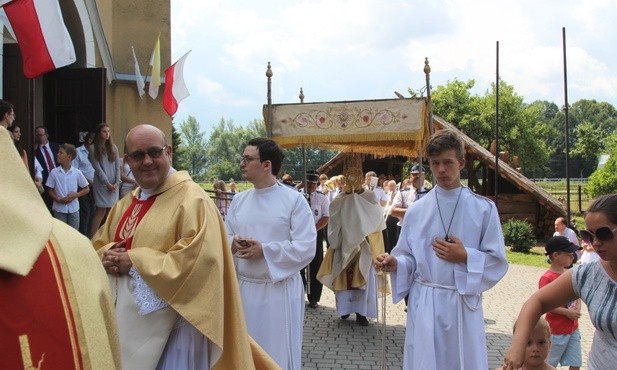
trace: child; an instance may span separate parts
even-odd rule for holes
[[[550,328],[546,320],[541,317],[531,332],[528,338],[522,370],[556,370],[556,368],[548,364],[546,360],[549,350],[551,347],[551,337]],[[497,369],[502,369],[501,367]]]
[[[60,166],[53,169],[50,173],[46,183],[48,188],[48,192],[53,201],[52,209],[54,217],[68,224],[79,231],[79,203],[78,198],[89,192],[88,182],[82,172],[78,169],[71,166],[73,160],[76,156],[76,151],[75,146],[66,143],[61,145],[57,154],[57,160]],[[78,192],[78,187],[82,188]]]
[[[551,331],[551,340],[552,344],[548,359],[548,363],[553,366],[560,364],[563,366],[569,366],[569,370],[578,370],[582,364],[580,334],[578,327],[578,319],[580,316],[580,305],[578,300],[563,307],[559,307],[551,311],[546,314],[546,320],[549,324]],[[541,276],[539,283],[539,289],[555,280],[571,266],[575,258],[575,254],[580,248],[571,242],[565,236],[555,236],[550,238],[545,247],[546,253],[552,266]]]
[[[593,247],[593,245],[583,240],[582,239],[581,243],[583,250],[582,255],[579,261],[581,263],[579,264],[584,264],[594,262],[600,260],[599,256]]]
[[[213,185],[213,189],[216,191],[215,203],[220,212],[220,213],[224,221],[226,216],[229,205],[229,199],[226,190],[225,182],[222,180],[216,180]]]
[[[231,193],[230,196],[230,200],[232,200],[234,195],[236,194],[237,190],[237,186],[235,182],[231,182],[229,185],[230,188],[229,193]]]

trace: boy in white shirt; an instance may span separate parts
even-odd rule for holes
[[[48,192],[53,201],[52,209],[54,217],[66,223],[77,230],[79,230],[79,203],[78,198],[88,193],[89,189],[88,182],[82,172],[78,169],[72,166],[72,161],[76,155],[76,151],[75,146],[66,143],[61,145],[57,154],[57,160],[60,166],[53,169],[50,173],[46,183],[48,188]]]

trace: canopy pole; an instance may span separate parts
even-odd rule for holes
[[[433,119],[432,104],[431,95],[430,76],[431,68],[428,61],[428,59],[426,56],[425,61],[424,71],[426,78],[427,103],[428,107],[428,121],[429,135],[433,135]]]
[[[305,144],[301,145],[302,164],[304,183],[304,191],[305,195],[308,195],[307,185],[308,181],[307,170],[306,148]],[[303,104],[304,102],[305,95],[304,95],[302,87],[301,86],[299,95],[300,103]]]
[[[273,75],[270,62],[268,62],[267,66],[267,70],[265,74],[267,78],[267,118],[266,129],[268,138],[272,138],[273,134],[273,121],[272,102],[271,83],[271,79]]]

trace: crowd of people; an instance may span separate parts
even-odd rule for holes
[[[77,339],[53,345],[77,348],[82,360],[101,368],[196,369],[301,369],[305,307],[318,308],[323,285],[334,291],[338,316],[344,321],[353,313],[359,326],[366,326],[378,316],[378,295],[391,292],[394,302],[408,299],[404,360],[404,369],[488,369],[481,294],[499,282],[509,268],[496,204],[462,185],[460,175],[465,165],[464,144],[454,132],[442,129],[431,136],[426,145],[427,163],[435,184],[427,182],[422,164],[411,166],[408,179],[398,181],[350,166],[348,172],[329,178],[324,174],[310,173],[298,184],[288,175],[278,178],[285,154],[272,139],[256,138],[248,142],[238,163],[243,177],[253,188],[237,193],[235,184],[214,183],[214,200],[184,172],[171,167],[172,148],[162,130],[150,125],[138,125],[127,132],[123,156],[111,139],[110,126],[103,123],[78,146],[51,142],[46,127],[37,127],[33,176],[29,174],[27,153],[22,148],[12,105],[0,100],[0,124],[11,131],[1,129],[2,170],[14,173],[8,190],[0,198],[4,210],[17,202],[33,211],[47,208],[49,220],[28,232],[29,216],[15,211],[1,229],[4,242],[1,256],[13,256],[10,261],[0,260],[0,289],[15,298],[5,312],[12,312],[32,303],[15,289],[34,289],[55,269],[52,285],[71,287],[64,306],[83,319],[72,321]],[[504,359],[504,369],[550,369],[560,365],[576,369],[582,365],[577,325],[582,302],[587,305],[596,330],[589,360],[589,369],[608,369],[617,362],[617,346],[614,291],[617,278],[617,195],[596,198],[585,215],[586,230],[580,230],[582,249],[561,218],[555,221],[555,236],[545,245],[550,267],[540,278],[540,289],[524,304],[514,329],[512,344]],[[48,318],[62,311],[49,310],[39,313],[36,320],[2,331],[3,343],[11,336],[20,340],[4,347],[17,363],[27,347],[30,365],[42,360],[39,343],[45,343]],[[44,362],[61,363],[67,359],[50,354]],[[82,272],[91,276],[75,282]]]

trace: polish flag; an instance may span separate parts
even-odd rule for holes
[[[167,113],[172,117],[176,113],[179,104],[182,100],[190,95],[185,83],[183,76],[184,63],[190,51],[189,51],[175,63],[165,70],[165,86],[163,96],[163,106]]]
[[[76,59],[73,43],[64,23],[58,0],[14,0],[9,2],[3,1],[2,8],[8,20],[7,28],[11,29],[14,36],[20,48],[23,60],[23,68],[26,78],[31,79],[58,68],[74,63]]]

